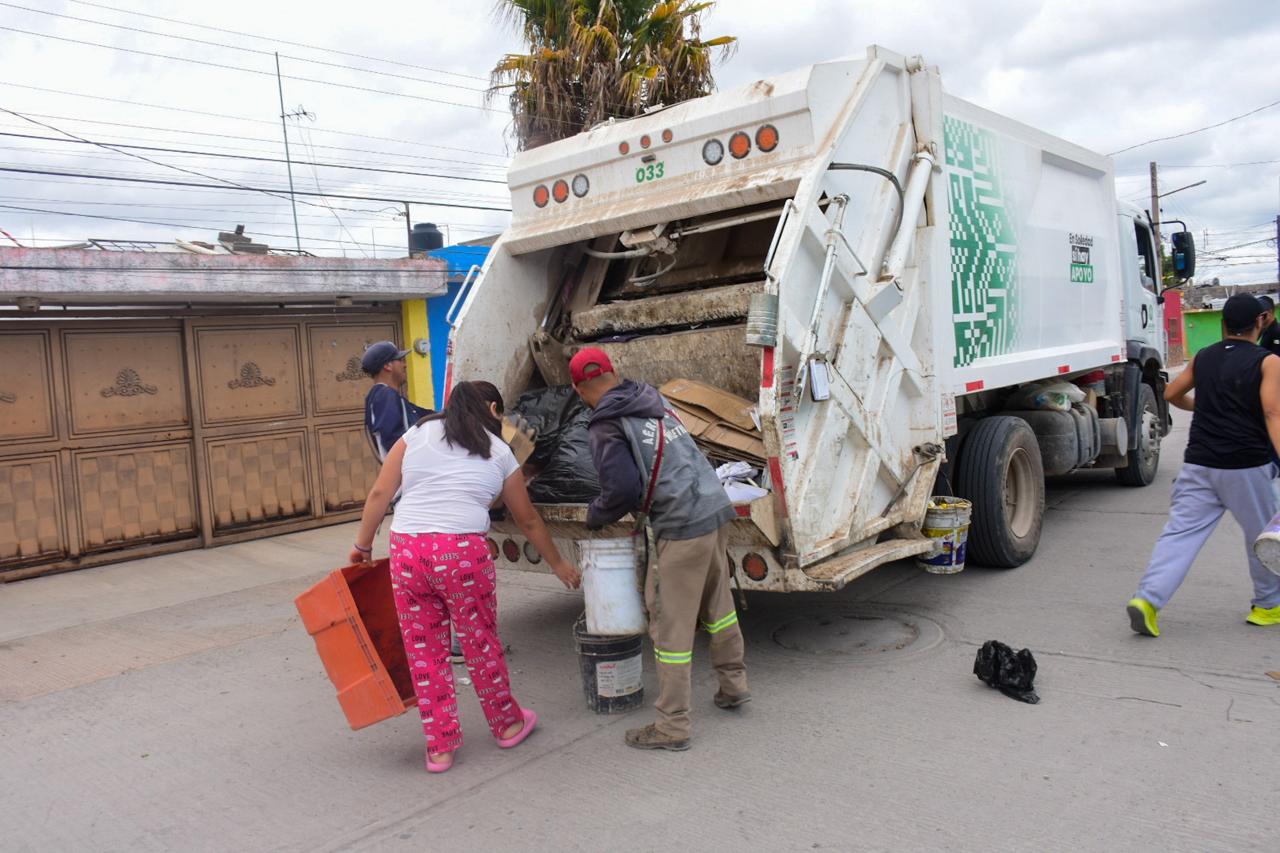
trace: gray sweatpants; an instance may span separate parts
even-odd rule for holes
[[[1224,512],[1229,511],[1243,529],[1248,562],[1254,588],[1253,605],[1264,608],[1280,606],[1280,577],[1265,568],[1253,554],[1253,542],[1275,513],[1276,501],[1272,486],[1277,467],[1269,464],[1243,469],[1216,469],[1185,463],[1175,481],[1169,519],[1154,548],[1149,565],[1135,593],[1159,609],[1166,604],[1184,580],[1195,558],[1216,527]]]

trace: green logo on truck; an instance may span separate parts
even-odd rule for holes
[[[944,116],[944,135],[950,206],[950,231],[955,367],[967,366],[979,359],[1011,352],[1017,339],[1017,254],[1016,239],[1001,180],[995,134],[950,116]]]

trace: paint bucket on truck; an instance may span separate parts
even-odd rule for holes
[[[921,531],[927,537],[934,540],[935,546],[931,555],[916,558],[919,566],[932,574],[955,574],[964,569],[966,547],[972,509],[971,503],[961,498],[949,496],[934,496],[929,502]]]
[[[599,636],[587,633],[585,614],[576,621],[573,631],[587,707],[598,714],[626,713],[643,705],[643,665],[642,636],[638,634],[631,636]]]

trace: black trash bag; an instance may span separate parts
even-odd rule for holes
[[[977,652],[973,670],[975,675],[988,686],[998,689],[1005,695],[1029,704],[1036,704],[1041,700],[1032,687],[1037,671],[1037,665],[1031,651],[1025,648],[1015,652],[1007,645],[998,641],[989,640]]]
[[[513,412],[523,417],[535,434],[535,448],[527,462],[536,469],[544,469],[559,445],[561,430],[585,407],[571,385],[561,385],[528,391],[521,395],[512,408]]]
[[[600,494],[601,489],[591,453],[587,425],[592,411],[584,407],[558,430],[556,445],[545,467],[529,482],[528,489],[531,499],[538,503],[588,503]]]

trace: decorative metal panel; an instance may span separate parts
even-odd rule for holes
[[[361,370],[360,361],[367,346],[377,341],[394,340],[397,332],[394,322],[356,325],[313,325],[308,330],[311,365],[314,408],[317,413],[355,412],[362,409],[364,398],[371,385],[371,379]]]
[[[377,476],[380,466],[373,453],[370,443],[362,426],[321,429],[317,431],[325,509],[331,512],[353,509],[362,505]]]
[[[290,418],[303,416],[300,353],[296,326],[270,327],[242,327],[235,328],[199,328],[195,331],[199,390],[204,423],[208,425],[276,418]]]
[[[198,533],[198,521],[195,501],[193,459],[190,445],[185,443],[80,452],[75,457],[76,484],[80,509],[80,526],[84,550],[92,550]]]
[[[230,439],[212,440],[207,443],[209,487],[215,534],[243,526],[309,515],[311,507],[305,434],[301,432]]]
[[[42,332],[29,333],[0,334],[0,441],[46,439],[56,437],[52,404],[53,387],[48,335]]]
[[[79,434],[185,426],[189,420],[181,334],[179,330],[132,330],[65,332],[64,339],[72,433]]]
[[[65,555],[67,550],[57,456],[52,455],[0,462],[0,565],[42,559],[56,559]]]

